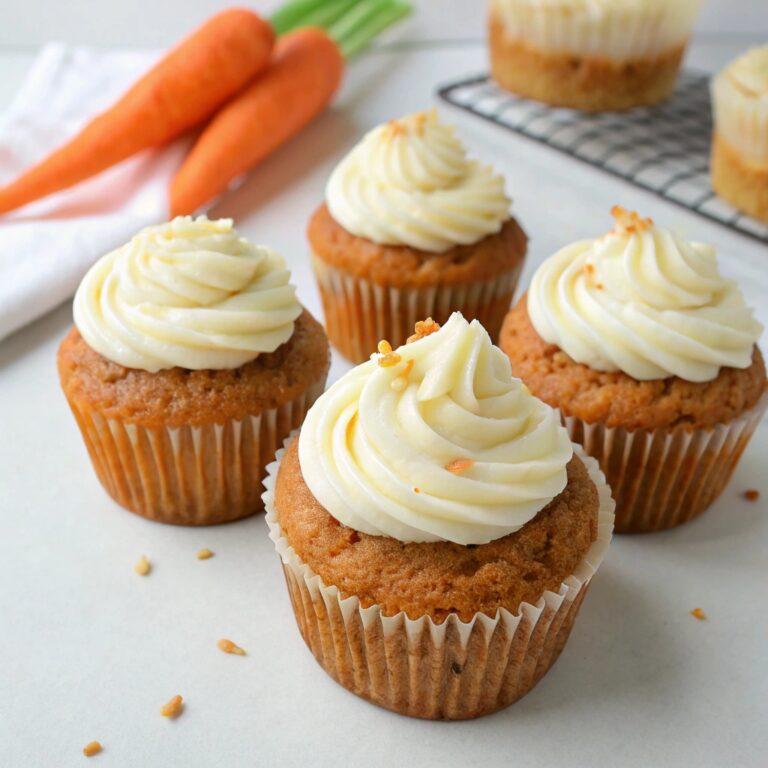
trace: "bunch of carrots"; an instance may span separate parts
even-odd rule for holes
[[[226,190],[231,182],[261,161],[305,126],[327,106],[341,82],[345,60],[369,43],[378,33],[411,11],[404,0],[293,0],[280,8],[268,21],[248,9],[232,8],[218,13],[178,45],[123,95],[111,108],[94,118],[74,138],[0,190],[0,213],[4,213],[78,183],[147,148],[162,146],[193,128],[205,125],[169,186],[171,215],[192,214]]]

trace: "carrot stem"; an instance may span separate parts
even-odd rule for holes
[[[373,0],[372,2],[359,4],[328,29],[328,33],[337,43],[345,59],[350,58],[368,45],[377,35],[412,11],[412,7],[408,3],[395,0]]]
[[[279,8],[269,19],[277,36],[302,26],[317,26],[325,29],[336,21],[360,0],[292,0]]]

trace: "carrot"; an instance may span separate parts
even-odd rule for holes
[[[0,214],[12,210],[39,198],[74,185],[144,149],[162,145],[203,121],[267,66],[274,41],[274,34],[270,24],[248,9],[231,8],[215,15],[182,42],[145,75],[109,109],[95,118],[74,138],[0,190]]]
[[[169,192],[171,215],[191,214],[214,197],[225,191],[232,180],[252,167],[293,136],[323,110],[340,84],[345,63],[335,42],[319,28],[305,27],[288,33],[278,39],[270,65],[263,75],[219,111],[201,134],[171,183]]]

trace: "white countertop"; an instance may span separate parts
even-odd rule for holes
[[[297,632],[279,563],[260,516],[222,527],[187,529],[154,524],[117,508],[98,483],[56,380],[55,352],[72,319],[66,305],[0,344],[0,766],[54,768],[83,765],[82,746],[96,738],[105,746],[94,766],[420,766],[466,765],[511,766],[764,767],[768,746],[765,705],[768,700],[767,613],[768,482],[765,477],[768,430],[763,422],[722,499],[698,521],[664,534],[616,538],[595,581],[561,659],[531,694],[501,713],[470,723],[434,723],[403,718],[367,704],[338,686],[316,664]],[[319,300],[309,268],[303,229],[333,165],[364,129],[386,119],[433,104],[436,84],[485,70],[480,4],[446,2],[442,16],[431,2],[412,25],[352,65],[337,105],[222,200],[212,214],[232,216],[246,236],[276,246],[289,259],[302,301],[320,316]],[[768,248],[560,154],[446,108],[475,154],[490,160],[506,175],[515,213],[532,238],[523,286],[543,257],[565,242],[606,229],[609,207],[618,201],[717,245],[723,266],[741,282],[761,321],[768,326]],[[182,2],[163,4],[165,25],[142,26],[132,15],[150,3],[116,3],[115,11],[91,2],[50,6],[43,0],[26,0],[25,10],[0,29],[0,105],[7,103],[32,57],[31,47],[57,33],[72,42],[144,45],[162,44]],[[768,35],[763,3],[741,1],[710,3],[688,61],[710,70],[751,44]],[[173,723],[159,716],[158,707],[177,692],[185,696],[185,712]],[[223,655],[215,646],[219,637],[229,637],[249,651],[245,658]],[[154,563],[151,575],[142,579],[131,568],[142,552]],[[216,3],[194,0],[191,14],[202,18]],[[740,498],[747,487],[763,491],[756,504]],[[701,623],[688,614],[693,607],[702,607],[709,619]],[[217,556],[201,563],[194,554],[206,546]],[[349,366],[336,358],[330,375],[335,378]],[[134,19],[117,28],[113,19]]]

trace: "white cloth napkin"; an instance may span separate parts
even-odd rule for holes
[[[0,217],[0,340],[71,297],[84,273],[100,256],[127,241],[139,228],[168,218],[167,184],[187,149],[188,139],[182,139],[165,148],[143,152],[78,185]],[[89,119],[112,104],[158,58],[155,52],[124,51],[110,52],[52,44],[42,50],[9,110],[0,117],[0,185],[9,182],[20,172],[74,135]]]

